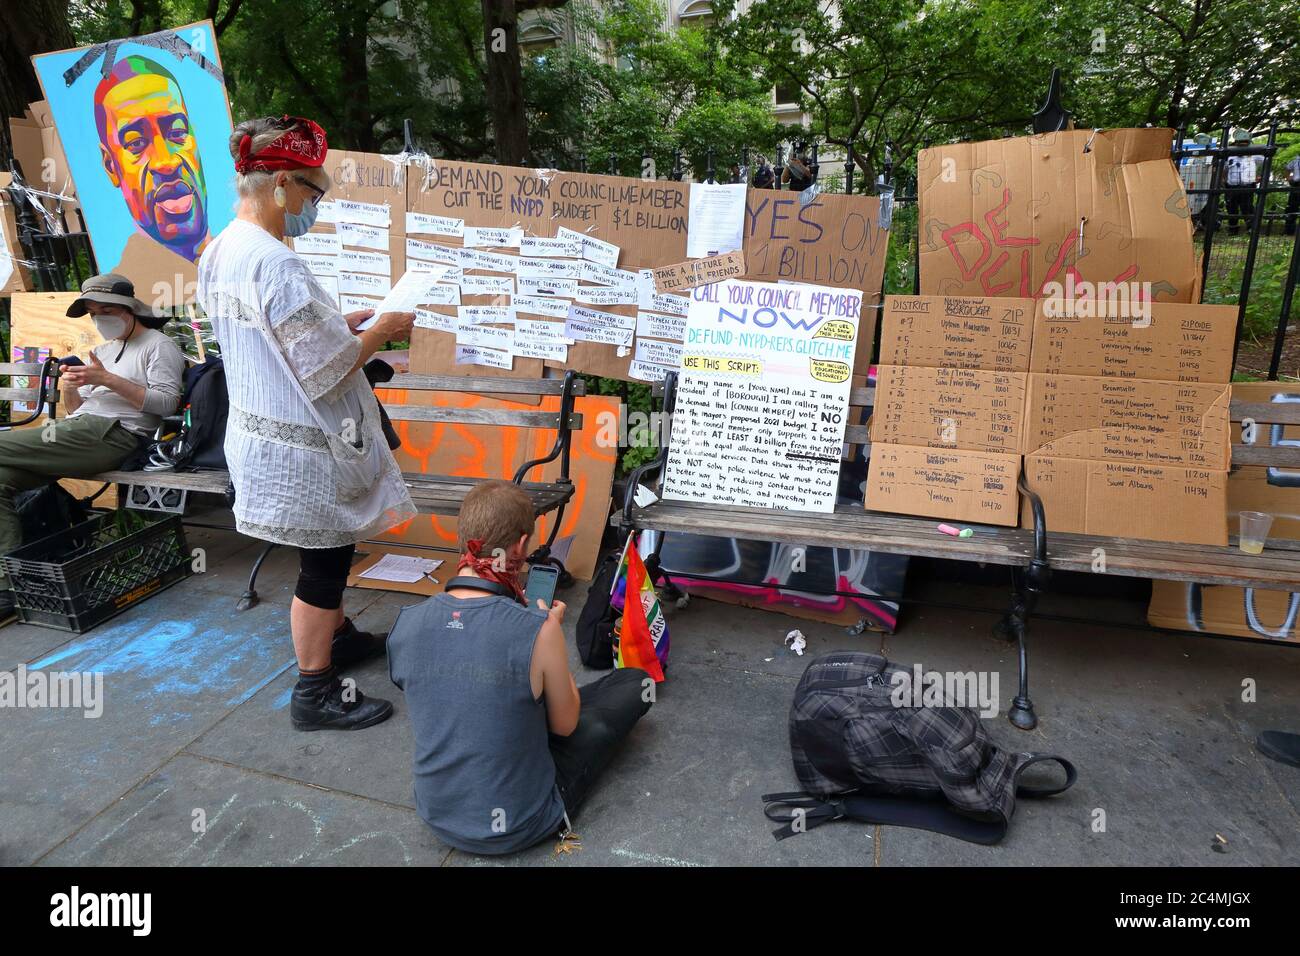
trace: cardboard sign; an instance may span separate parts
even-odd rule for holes
[[[1162,302],[1198,302],[1200,275],[1193,248],[1192,227],[1185,190],[1170,157],[1172,129],[1080,129],[985,142],[954,144],[922,150],[918,157],[920,256],[920,292],[929,294],[1040,297],[1052,283],[1150,283],[1150,299]]]
[[[701,259],[685,261],[653,269],[656,292],[662,293],[689,289],[703,285],[742,277],[745,273],[745,261],[743,252],[733,251],[724,254]]]
[[[663,497],[785,510],[834,511],[861,296],[833,288],[732,280],[695,289],[688,314]]]
[[[881,331],[880,364],[885,365],[914,366],[934,368],[979,369],[1025,372],[1029,370],[1031,337],[1034,331],[1034,303],[1030,299],[957,296],[886,296]]]
[[[1020,456],[972,451],[944,451],[905,445],[872,444],[866,498],[870,509],[1015,527],[1019,519],[1017,483],[1020,467]]]
[[[1021,446],[1023,413],[1026,393],[1026,373],[975,369],[880,366],[877,373],[876,396],[870,431],[873,442],[1018,454]]]
[[[1031,371],[1146,380],[1226,383],[1230,380],[1238,307],[1230,305],[1147,304],[1142,316],[1125,309],[1105,316],[1080,315],[1078,308],[1062,308],[1047,299],[1038,301],[1035,317]]]

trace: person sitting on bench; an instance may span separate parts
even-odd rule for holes
[[[445,592],[402,610],[389,636],[389,676],[405,693],[414,736],[415,799],[418,812],[441,841],[467,852],[495,855],[520,851],[553,836],[567,834],[578,807],[623,740],[650,707],[652,679],[641,669],[619,669],[579,690],[570,671],[562,625],[566,605],[556,600],[549,610],[525,607],[518,577],[535,527],[534,511],[528,494],[512,482],[492,481],[475,486],[466,496],[459,511],[460,574],[447,583]]]
[[[60,363],[60,386],[68,417],[42,426],[0,432],[0,555],[23,545],[21,523],[14,507],[14,495],[65,477],[87,477],[116,468],[136,452],[141,442],[152,437],[163,418],[177,411],[186,359],[176,344],[160,330],[167,320],[136,298],[132,282],[120,275],[112,273],[90,277],[82,284],[81,294],[66,311],[69,318],[90,314],[97,330],[106,341],[71,362]],[[14,598],[9,582],[0,569],[0,620],[13,610]]]

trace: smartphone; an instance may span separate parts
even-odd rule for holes
[[[540,599],[548,609],[553,604],[559,577],[559,569],[552,565],[538,565],[531,566],[528,576],[525,591],[526,605],[531,608],[536,608]]]
[[[74,355],[73,355],[57,360],[56,364],[70,366],[80,366],[84,365],[83,361],[78,357]]]

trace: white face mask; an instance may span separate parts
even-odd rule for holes
[[[125,333],[127,326],[127,321],[117,315],[98,315],[93,317],[94,325],[101,336],[106,340],[116,339]]]

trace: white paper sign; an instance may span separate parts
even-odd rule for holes
[[[515,319],[514,307],[506,306],[461,306],[459,310],[460,322],[462,326],[487,323],[513,323]]]
[[[743,244],[743,232],[746,203],[746,184],[710,184],[694,182],[690,184],[688,228],[686,258],[701,258],[741,249]]]
[[[374,275],[366,273],[349,272],[340,270],[338,277],[340,293],[382,297],[387,295],[391,288],[390,280],[385,276]]]
[[[635,347],[635,361],[676,369],[680,365],[683,347],[682,343],[661,341],[653,339],[644,339],[637,337]]]
[[[477,247],[519,248],[523,235],[522,227],[497,228],[485,227],[471,227],[467,226],[464,230],[464,247]]]
[[[517,280],[517,290],[519,295],[540,296],[572,296],[578,288],[577,278],[555,278],[520,275]]]
[[[376,308],[379,304],[379,300],[353,294],[340,293],[338,299],[341,311],[346,315],[353,312]],[[358,326],[358,329],[364,330],[374,323],[379,314],[377,310],[375,315]]]
[[[635,293],[637,289],[638,278],[636,273],[609,267],[599,263],[584,260],[579,263],[579,273],[578,277],[586,281],[629,291]]]
[[[620,247],[615,244],[594,238],[566,227],[558,227],[557,232],[557,237],[571,240],[576,239],[581,242],[581,252],[582,258],[610,267],[616,267],[619,258]]]
[[[309,270],[316,276],[337,276],[339,271],[339,264],[338,257],[334,255],[305,253],[299,252],[299,256],[307,265]]]
[[[337,255],[342,249],[342,243],[336,233],[308,233],[293,239],[293,249],[300,254],[307,253]]]
[[[561,257],[580,258],[582,254],[582,243],[579,237],[575,235],[571,237],[536,237],[524,236],[521,240],[519,248],[521,256],[538,257]]]
[[[455,334],[459,328],[458,316],[445,314],[426,309],[416,308],[415,313],[415,327]]]
[[[517,312],[525,312],[557,318],[567,318],[570,303],[566,300],[541,296],[531,296],[517,295],[512,298],[512,304]]]
[[[389,235],[387,229],[368,225],[344,222],[339,222],[337,226],[337,234],[344,245],[387,251],[389,247]]]
[[[414,259],[437,262],[453,265],[459,265],[460,260],[459,255],[460,249],[416,239],[408,238],[406,242],[406,254],[408,259]]]
[[[465,228],[463,219],[447,217],[408,211],[406,215],[406,234],[417,234],[439,235],[455,237],[463,237]]]
[[[581,267],[586,263],[572,260],[521,257],[517,262],[517,275],[521,278],[533,278],[547,280],[559,280],[564,279],[573,280],[576,289],[576,281],[581,275]]]
[[[478,346],[457,344],[455,350],[455,365],[483,365],[508,370],[513,369],[513,357],[508,351]]]
[[[633,289],[625,289],[596,286],[579,286],[573,297],[577,301],[588,304],[605,305],[635,304],[637,300],[637,292]]]
[[[693,289],[682,349],[681,368],[663,498],[828,513],[835,507],[861,300],[859,291],[816,286],[730,280]]]
[[[653,338],[670,339],[680,341],[683,337],[686,321],[685,316],[675,316],[644,312],[638,312],[637,316],[636,333],[638,338],[645,336]]]
[[[633,360],[629,365],[629,376],[635,379],[653,383],[662,381],[668,372],[674,370],[667,367],[650,364]]]
[[[391,257],[386,253],[382,253],[348,249],[340,252],[338,258],[338,267],[342,270],[372,273],[386,277],[391,277]]]
[[[459,283],[463,276],[462,269],[458,266],[451,266],[440,263],[428,262],[420,260],[408,259],[407,263],[408,271],[439,274],[441,282]]]
[[[556,322],[534,319],[525,319],[517,318],[515,324],[516,342],[540,345],[567,345],[572,344],[572,340],[565,335],[565,324],[561,322]]]
[[[476,269],[499,272],[514,273],[519,261],[518,257],[503,254],[486,252],[474,249],[460,249],[458,253],[459,263],[465,269]]]
[[[647,295],[643,289],[639,289],[638,304],[641,309],[652,312],[656,312],[684,317],[687,315],[690,301],[689,297],[670,293],[660,293],[653,291],[653,278],[651,282],[652,287]]]
[[[392,225],[389,204],[375,204],[344,199],[334,200],[334,214],[336,222],[345,223],[363,224],[386,229]]]
[[[460,290],[463,295],[514,295],[514,278],[510,276],[481,276],[463,275],[460,280]]]
[[[520,343],[517,339],[512,348],[513,354],[521,357],[538,359],[549,361],[567,362],[568,346],[562,343]]]
[[[575,340],[622,346],[631,346],[635,327],[635,317],[625,316],[588,309],[571,304],[565,325],[565,335]]]
[[[375,316],[357,328],[368,329],[380,315],[390,312],[413,312],[418,305],[430,304],[431,297],[441,294],[435,291],[438,280],[442,274],[433,272],[423,272],[408,270],[391,288],[389,292],[377,306]]]
[[[427,287],[420,304],[427,305],[451,305],[460,306],[460,286],[440,281]]]
[[[467,324],[462,321],[456,332],[456,343],[461,344],[508,351],[514,346],[514,329],[495,326],[476,324]]]

